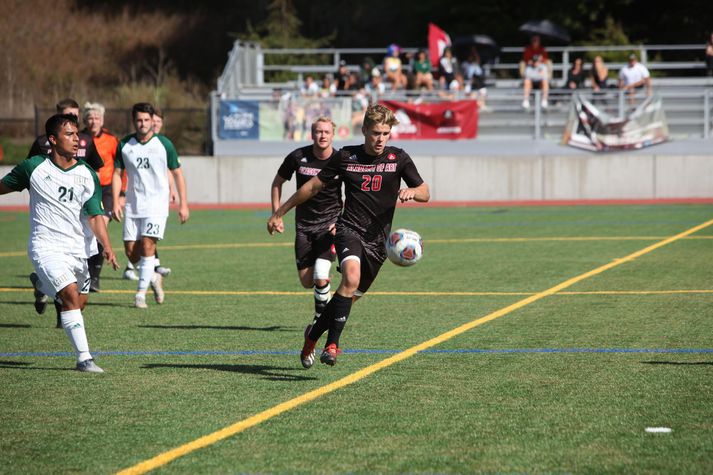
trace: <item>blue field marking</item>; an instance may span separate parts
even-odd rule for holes
[[[431,349],[418,352],[425,354],[462,354],[466,353],[485,354],[539,354],[572,353],[620,354],[703,354],[713,353],[713,348],[687,348],[673,349],[651,348],[529,348],[520,349]],[[97,356],[244,356],[259,355],[266,356],[297,355],[300,351],[290,350],[245,350],[229,351],[207,350],[194,350],[192,351],[97,351],[91,352]],[[62,357],[73,356],[74,352],[9,352],[0,353],[0,357]],[[403,350],[389,349],[343,349],[343,354],[396,354]]]

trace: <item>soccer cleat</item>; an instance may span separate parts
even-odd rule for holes
[[[308,335],[313,325],[309,324],[305,329],[304,334],[304,344],[300,354],[300,360],[302,365],[305,369],[309,369],[314,364],[315,360],[315,349],[316,341],[311,340]]]
[[[162,266],[158,266],[155,268],[155,272],[165,277],[171,274],[171,268],[169,268]]]
[[[134,307],[137,308],[142,309],[146,309],[149,307],[146,303],[146,301],[145,294],[136,294],[135,298]]]
[[[123,275],[123,279],[133,281],[138,281],[139,279],[134,269],[126,268],[124,271]]]
[[[105,371],[95,363],[93,359],[89,359],[81,362],[78,362],[76,366],[76,370],[82,372],[98,373],[102,373]]]
[[[34,305],[35,309],[38,314],[43,314],[47,308],[48,297],[38,290],[39,278],[37,274],[33,272],[29,277],[34,289],[33,293],[35,300]]]
[[[320,359],[321,363],[333,366],[336,364],[337,354],[338,356],[339,351],[337,348],[336,344],[332,343],[326,346],[321,354]]]
[[[152,289],[154,293],[154,296],[156,303],[161,304],[164,302],[165,295],[162,286],[163,275],[155,273],[150,283]]]

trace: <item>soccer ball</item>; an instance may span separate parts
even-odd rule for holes
[[[395,264],[401,266],[411,266],[417,263],[423,255],[423,243],[419,234],[414,231],[406,229],[398,229],[390,233],[386,243],[386,249],[388,258]]]

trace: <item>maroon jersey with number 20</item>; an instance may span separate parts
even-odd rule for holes
[[[344,184],[345,206],[337,225],[348,227],[361,236],[365,245],[381,250],[390,231],[402,178],[408,187],[416,187],[422,184],[423,180],[409,155],[403,150],[395,147],[387,146],[379,156],[367,155],[363,145],[345,147],[333,156],[317,177],[323,182],[328,184],[334,176],[338,176]]]

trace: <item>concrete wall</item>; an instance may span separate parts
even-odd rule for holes
[[[430,184],[433,201],[496,201],[697,198],[713,198],[713,155],[659,155],[646,153],[561,155],[544,154],[522,155],[475,156],[419,155],[411,146],[411,154],[423,177]],[[248,157],[182,157],[181,161],[187,178],[189,203],[269,203],[270,185],[282,159],[274,157]],[[27,193],[0,196],[0,206],[27,204]],[[285,185],[284,194],[290,194],[294,189],[294,180]],[[0,177],[9,172],[10,167],[4,166],[0,168]]]

